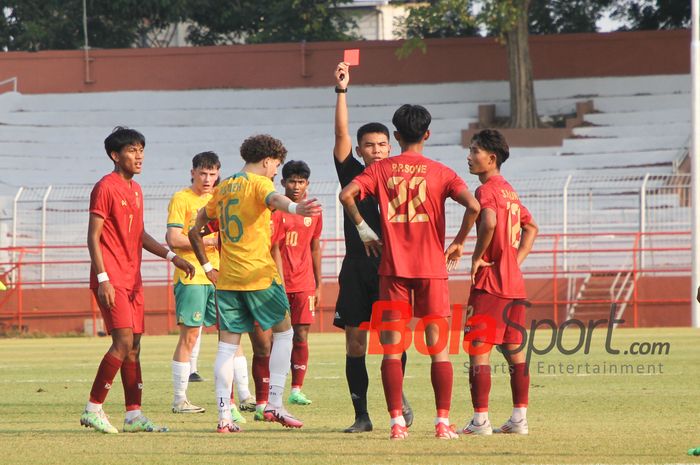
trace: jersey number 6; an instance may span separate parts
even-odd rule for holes
[[[239,203],[239,199],[233,198],[228,201],[224,207],[223,201],[218,204],[221,210],[221,222],[223,225],[223,231],[227,239],[234,243],[238,242],[241,238],[243,234],[243,226],[241,221],[237,215],[231,212],[232,208]],[[235,226],[236,231],[235,235],[232,229]]]

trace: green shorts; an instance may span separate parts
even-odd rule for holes
[[[252,332],[254,328],[254,322],[258,323],[262,329],[266,330],[284,320],[289,312],[289,304],[284,287],[280,283],[274,282],[267,289],[252,291],[216,290],[219,312],[219,329],[236,333]]]
[[[176,312],[177,324],[191,327],[210,326],[216,324],[217,318],[215,300],[215,289],[213,285],[201,284],[192,284],[186,285],[180,282],[174,285],[174,290],[176,305]]]

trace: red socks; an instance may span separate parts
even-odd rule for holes
[[[512,393],[513,406],[517,408],[522,407],[528,407],[530,379],[529,372],[525,363],[510,365],[510,381]]]
[[[143,383],[142,379],[140,362],[138,361],[133,362],[126,359],[121,366],[121,377],[123,385],[126,409],[128,411],[141,409]]]
[[[270,373],[269,364],[270,358],[269,356],[265,357],[254,355],[252,363],[252,371],[256,393],[256,402],[259,404],[268,402],[269,394],[269,381]]]
[[[109,390],[117,373],[122,365],[122,361],[107,353],[104,356],[100,364],[96,375],[93,384],[90,394],[90,402],[98,404],[104,403]]]
[[[475,412],[488,411],[488,400],[491,387],[491,369],[490,365],[471,365],[469,371],[469,377],[470,389],[473,407]]]
[[[299,388],[303,385],[304,379],[306,373],[309,355],[308,346],[307,342],[298,342],[294,341],[293,344],[291,356],[291,369],[292,375],[291,386]]]
[[[431,367],[431,380],[435,396],[436,409],[439,411],[449,411],[451,406],[451,402],[453,381],[453,368],[451,362],[447,361],[441,362],[432,362]],[[443,415],[437,415],[446,417],[443,412]]]
[[[390,413],[398,411],[402,412],[402,395],[403,373],[402,367],[400,359],[382,359],[381,372],[384,391],[388,409]]]

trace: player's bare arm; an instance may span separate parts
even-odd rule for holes
[[[481,220],[478,228],[476,245],[472,256],[471,279],[473,283],[479,268],[485,266],[492,266],[494,263],[489,263],[483,260],[483,255],[491,242],[496,228],[497,220],[496,212],[490,208],[486,208],[481,211]]]
[[[191,247],[197,258],[197,259],[202,266],[208,279],[214,284],[216,284],[218,276],[218,271],[212,267],[206,254],[204,240],[200,233],[200,232],[212,219],[207,216],[205,208],[201,208],[198,212],[194,226],[188,231],[188,236]]]
[[[457,194],[453,199],[465,207],[465,211],[460,228],[455,238],[445,252],[445,257],[447,264],[448,272],[456,268],[463,253],[463,247],[467,237],[473,226],[480,211],[480,205],[472,193],[468,189],[464,189]]]
[[[268,201],[268,205],[269,209],[286,211],[290,213],[305,216],[316,216],[320,215],[322,211],[322,207],[316,198],[314,198],[302,201],[296,204],[286,196],[279,194],[273,194]],[[291,206],[293,210],[289,210]]]
[[[357,228],[360,238],[364,244],[367,255],[371,255],[380,256],[382,243],[379,239],[378,236],[364,220],[356,204],[355,199],[360,193],[360,188],[356,183],[352,182],[341,191],[339,196],[339,200]]]
[[[176,248],[182,250],[193,250],[187,236],[183,234],[183,228],[172,226],[167,228],[165,240],[168,245],[171,249]],[[217,238],[213,236],[211,237],[204,237],[203,240],[205,247],[217,247]]]
[[[91,258],[92,266],[96,274],[105,273],[105,268],[102,253],[99,245],[104,223],[104,218],[91,212],[89,220],[87,243],[89,252]],[[115,291],[109,280],[98,283],[97,295],[100,302],[105,308],[111,309],[115,303]]]
[[[315,289],[314,304],[316,308],[321,303],[322,282],[322,277],[321,260],[322,252],[321,243],[319,238],[313,238],[310,245],[311,250],[312,264],[316,287]]]
[[[144,230],[142,234],[143,248],[149,252],[164,259],[168,259],[168,253],[171,251],[162,245]],[[193,265],[180,257],[176,255],[172,258],[172,264],[186,273],[186,277],[190,279],[194,277],[195,269]]]
[[[538,233],[538,227],[535,222],[531,220],[528,224],[522,225],[521,240],[520,244],[518,248],[517,258],[517,262],[520,267],[529,254],[532,249],[536,237]]]
[[[352,146],[352,140],[349,132],[347,100],[346,93],[342,92],[337,94],[335,113],[335,143],[333,153],[336,160],[341,163],[345,161],[348,156],[351,156]],[[337,89],[347,89],[349,82],[349,67],[346,63],[342,62],[335,67],[334,76]]]
[[[281,252],[278,243],[274,243],[276,244],[272,244],[271,251],[271,255],[275,263],[280,277],[284,286],[285,282],[283,264]]]

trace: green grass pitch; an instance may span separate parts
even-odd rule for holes
[[[171,433],[101,435],[78,425],[98,362],[109,344],[108,338],[0,339],[0,464],[125,464],[302,463],[306,464],[423,463],[700,463],[699,458],[686,456],[688,448],[700,445],[698,424],[700,331],[692,329],[615,330],[612,345],[623,350],[619,356],[605,353],[604,329],[593,336],[591,353],[565,356],[558,352],[533,357],[529,412],[530,436],[461,437],[454,441],[439,441],[433,437],[434,404],[429,375],[429,358],[410,349],[405,389],[417,415],[408,440],[393,442],[388,439],[388,421],[379,372],[380,356],[368,357],[370,410],[376,431],[356,436],[339,432],[352,422],[352,410],[344,375],[344,342],[342,334],[310,334],[310,366],[304,390],[314,402],[311,406],[289,408],[306,422],[302,430],[284,430],[280,425],[253,423],[250,413],[242,434],[217,436],[212,371],[217,337],[207,334],[201,345],[200,371],[208,381],[190,385],[189,397],[195,404],[207,407],[207,413],[195,415],[175,415],[169,412],[172,393],[170,363],[176,336],[145,336],[141,345],[144,380],[144,412],[156,421],[170,426]],[[452,356],[455,372],[451,421],[462,427],[471,413],[464,353]],[[489,414],[494,427],[507,419],[511,408],[508,376],[498,369],[493,377]],[[669,355],[633,356],[622,352],[635,341],[670,342]],[[118,428],[123,420],[123,394],[118,376],[104,408]],[[644,373],[622,374],[585,373],[585,362],[592,368],[642,364]],[[565,336],[564,346],[575,346],[578,336],[572,333]],[[661,373],[647,373],[647,366],[662,364]],[[549,336],[543,332],[536,340],[540,347],[545,346]],[[501,354],[493,353],[492,362],[501,363]],[[574,373],[566,373],[570,363]]]

